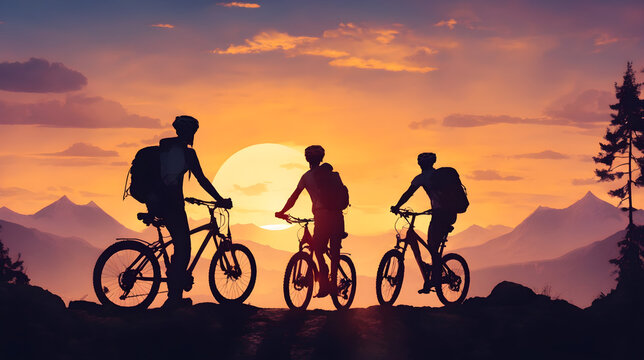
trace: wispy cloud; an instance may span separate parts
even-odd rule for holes
[[[539,152],[533,153],[529,153],[514,155],[513,158],[524,159],[552,159],[556,160],[563,159],[569,159],[571,156],[550,150],[546,150]]]
[[[109,157],[118,156],[118,153],[116,151],[108,150],[101,149],[100,147],[85,143],[80,142],[72,145],[68,148],[62,151],[53,153],[42,154],[42,155],[53,156],[62,156],[85,157]]]
[[[175,26],[171,24],[161,23],[157,23],[159,24],[154,24],[150,25],[151,27],[162,28],[171,29],[175,28]]]
[[[234,189],[239,191],[246,195],[251,196],[255,196],[264,193],[268,192],[267,184],[269,183],[265,182],[263,183],[258,183],[253,185],[247,186],[240,186],[236,184],[234,184]]]
[[[280,167],[290,170],[293,169],[298,169],[307,170],[308,168],[307,166],[303,164],[293,163],[288,163],[280,165]]]
[[[589,185],[595,184],[599,181],[597,179],[593,178],[585,178],[581,179],[577,178],[575,179],[573,179],[571,183],[576,186]]]
[[[443,27],[443,26],[447,27],[451,30],[453,30],[455,26],[458,22],[454,19],[452,18],[448,20],[443,20],[436,23],[434,26],[439,27]]]
[[[0,99],[0,114],[4,114],[0,119],[0,124],[25,125],[38,125],[47,127],[68,128],[161,128],[160,119],[128,113],[120,103],[99,97],[90,97],[82,95],[67,96],[63,102],[56,100],[28,104],[4,102]]]
[[[602,46],[618,42],[620,39],[605,33],[601,34],[594,39],[594,45],[597,46]]]
[[[255,3],[235,2],[229,2],[227,3],[219,3],[216,5],[232,8],[230,7],[245,8],[258,8],[262,7],[259,4]]]
[[[438,52],[426,43],[419,40],[401,25],[393,25],[389,27],[371,27],[363,26],[352,23],[341,23],[337,28],[325,30],[321,36],[296,36],[274,30],[261,32],[249,39],[245,39],[243,44],[231,44],[226,49],[214,49],[213,54],[255,54],[272,51],[282,51],[291,56],[307,55],[324,57],[330,59],[329,66],[398,72],[426,73],[437,69],[427,64],[431,60],[430,56]]]
[[[506,176],[501,175],[498,171],[494,170],[477,170],[467,177],[474,180],[492,181],[496,180],[497,181],[517,181],[523,179],[522,177],[510,175]]]
[[[449,127],[476,127],[500,124],[532,124],[558,126],[569,126],[581,128],[593,128],[607,125],[610,120],[609,104],[614,103],[614,96],[607,91],[593,90],[587,90],[578,94],[574,94],[562,97],[543,111],[543,116],[537,117],[525,117],[504,115],[451,114],[444,117],[442,124]]]
[[[329,63],[331,66],[346,67],[350,67],[362,69],[374,69],[391,71],[396,72],[405,71],[410,72],[425,73],[436,70],[436,68],[430,67],[422,67],[393,62],[387,62],[376,59],[367,59],[356,57],[350,57],[348,58],[341,58],[333,60]]]
[[[437,120],[433,118],[427,118],[419,121],[413,121],[408,125],[410,129],[416,130],[419,129],[426,129],[433,125],[437,124]]]
[[[312,42],[319,39],[315,37],[301,36],[292,36],[286,33],[275,31],[266,31],[256,35],[251,39],[246,39],[244,45],[230,45],[226,50],[217,49],[212,52],[216,54],[243,54],[258,53],[279,50],[289,50],[294,48],[299,45]]]

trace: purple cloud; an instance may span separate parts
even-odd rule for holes
[[[6,62],[0,63],[0,90],[17,92],[46,93],[50,92],[57,93],[79,90],[87,84],[87,78],[79,72],[68,68],[61,63],[50,63],[44,59],[32,58],[25,62]]]
[[[90,97],[83,95],[69,95],[64,102],[53,100],[39,103],[23,104],[0,101],[0,114],[4,114],[0,119],[0,125],[37,125],[45,127],[68,128],[161,128],[160,119],[128,113],[120,103],[100,97]]]
[[[524,178],[517,176],[503,176],[499,174],[496,170],[476,170],[470,175],[466,177],[476,180],[482,180],[486,181],[490,180],[509,181],[518,181]]]
[[[594,90],[590,89],[575,95],[565,96],[549,106],[543,112],[544,116],[531,118],[503,115],[450,114],[443,119],[442,126],[455,127],[476,127],[499,124],[533,124],[557,126],[569,126],[583,128],[594,128],[608,125],[610,120],[610,104],[616,102],[614,95],[607,91]]]
[[[538,159],[566,159],[570,158],[570,156],[557,152],[550,150],[546,150],[544,151],[533,153],[529,153],[521,154],[513,156],[515,158]]]
[[[424,129],[428,128],[432,125],[436,124],[437,122],[435,119],[431,118],[427,118],[422,120],[417,121],[413,121],[408,125],[410,129],[416,130],[417,129]]]
[[[68,148],[62,151],[53,153],[43,154],[49,156],[63,156],[86,157],[107,157],[118,156],[118,153],[116,151],[108,150],[100,149],[102,148],[89,144],[80,142],[72,145]]]

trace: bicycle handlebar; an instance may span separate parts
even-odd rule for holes
[[[432,213],[432,209],[429,209],[425,211],[421,212],[415,212],[411,210],[405,209],[399,209],[396,211],[391,211],[395,214],[404,217],[412,216],[427,215],[431,215]]]
[[[309,223],[314,221],[314,219],[306,218],[299,218],[292,216],[288,214],[283,214],[283,216],[280,216],[279,213],[274,214],[276,217],[284,220],[290,224],[296,223],[298,224],[305,223]]]
[[[184,200],[188,203],[196,205],[201,205],[216,208],[231,209],[232,207],[232,201],[229,199],[223,199],[225,200],[219,202],[215,201],[207,201],[194,198],[190,197],[186,197]]]

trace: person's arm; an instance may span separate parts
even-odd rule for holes
[[[408,189],[403,193],[397,204],[391,207],[392,212],[395,212],[412,197],[415,192],[420,186],[416,181],[412,181],[412,183]]]
[[[195,151],[191,149],[190,155],[189,168],[192,173],[195,177],[202,188],[212,196],[216,201],[220,201],[224,200],[223,198],[217,191],[213,185],[206,177],[203,172],[198,159]]]
[[[294,206],[299,196],[304,189],[304,175],[300,180],[296,188],[292,194],[287,201],[282,210],[275,214],[279,214],[283,215],[284,214]]]

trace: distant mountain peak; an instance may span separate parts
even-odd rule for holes
[[[55,201],[52,205],[55,204],[66,204],[77,205],[71,201],[67,196],[68,195],[63,195],[62,197]]]
[[[599,198],[590,191],[588,191],[583,197],[570,206],[570,208],[585,207],[597,207],[599,206],[604,207],[608,206],[615,207],[615,206]]]
[[[91,201],[84,205],[85,206],[93,207],[95,208],[99,208],[100,210],[100,207],[93,201]]]

